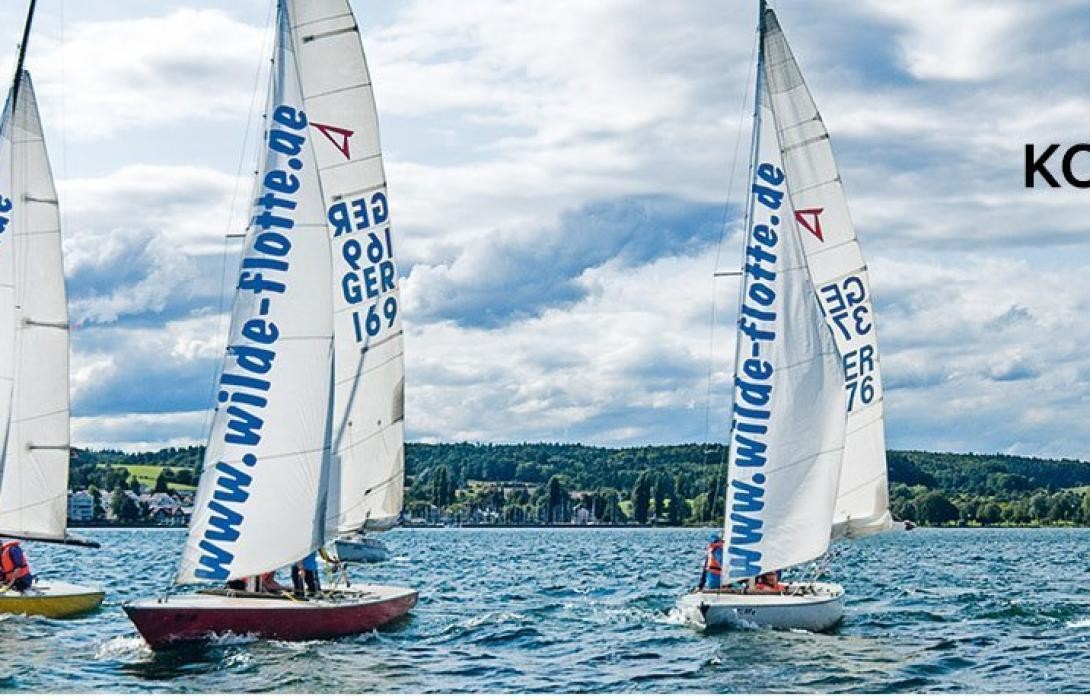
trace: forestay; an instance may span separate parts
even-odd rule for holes
[[[318,165],[332,248],[335,346],[333,443],[327,533],[330,538],[365,528],[379,530],[394,526],[402,507],[404,472],[404,396],[403,339],[395,253],[398,241],[392,232],[376,110],[371,82],[357,24],[347,0],[287,0],[300,70],[304,101]]]
[[[12,116],[10,92],[5,110],[0,145],[0,352],[0,411],[7,434],[0,473],[0,533],[29,538],[64,540],[66,531],[69,446],[69,332],[57,194],[52,176],[34,89],[29,73],[24,70]]]
[[[304,109],[297,64],[286,14],[281,7],[267,115],[265,149],[255,191],[253,214],[245,241],[218,399],[194,513],[177,578],[180,583],[222,581],[266,572],[302,558],[322,545],[331,407],[332,336],[330,251],[309,120]]]
[[[810,274],[843,361],[848,417],[843,460],[833,526],[835,536],[863,536],[890,528],[885,452],[883,392],[873,306],[867,268],[850,218],[847,203],[827,131],[774,12],[769,8],[763,15],[764,80],[768,88],[794,214]]]
[[[801,563],[821,556],[828,547],[842,454],[845,426],[842,367],[837,350],[810,283],[790,198],[764,77],[759,69],[752,186],[746,216],[747,235],[737,337],[733,412],[728,459],[726,538],[728,579],[739,579]]]

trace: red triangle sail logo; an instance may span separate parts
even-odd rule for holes
[[[317,129],[344,155],[346,159],[351,160],[349,142],[349,138],[354,134],[353,130],[343,128],[314,122],[310,124]]]
[[[795,216],[797,222],[820,241],[824,243],[823,233],[820,221],[819,216],[825,210],[822,208],[810,208],[796,211]]]

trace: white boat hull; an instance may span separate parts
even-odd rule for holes
[[[342,561],[360,563],[376,563],[388,560],[390,556],[389,550],[383,542],[375,538],[363,537],[347,537],[337,539],[335,543],[337,558]]]
[[[694,592],[681,597],[676,608],[687,623],[703,629],[755,626],[777,629],[796,629],[817,632],[826,631],[836,626],[843,617],[843,588],[837,584],[825,583],[789,584],[786,592],[781,594],[741,594],[721,592]]]

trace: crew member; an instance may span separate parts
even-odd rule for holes
[[[20,546],[18,541],[13,540],[6,542],[0,541],[0,584],[5,588],[10,588],[20,592],[26,591],[32,586],[34,579],[27,559]]]
[[[723,541],[720,533],[716,532],[708,535],[708,543],[699,588],[706,590],[715,590],[721,588],[721,583],[723,556]]]
[[[304,592],[304,583],[305,581],[306,592],[312,595],[317,594],[320,590],[320,584],[316,553],[313,552],[304,559],[292,565],[291,570],[291,576],[295,593],[301,596]]]
[[[755,588],[756,592],[763,593],[780,593],[786,590],[786,586],[780,582],[780,571],[773,571],[761,575],[756,578]]]

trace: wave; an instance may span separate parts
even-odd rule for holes
[[[153,658],[154,653],[141,636],[126,636],[112,638],[100,644],[93,655],[96,660],[103,660],[129,662],[144,661]]]

